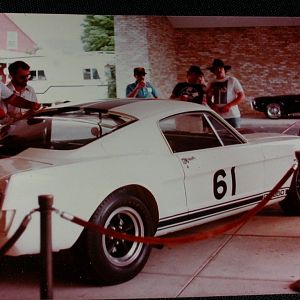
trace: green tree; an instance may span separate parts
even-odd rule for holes
[[[82,26],[83,26],[83,34],[81,37],[82,43],[83,41],[85,51],[114,51],[115,46],[114,39],[114,20],[113,16],[88,15],[84,19]]]
[[[113,16],[87,15],[84,20],[82,25],[83,27],[83,34],[81,37],[84,47],[85,51],[115,51],[114,34],[114,20]],[[107,65],[106,68],[106,75],[108,83],[108,98],[116,98],[116,90],[115,65]]]

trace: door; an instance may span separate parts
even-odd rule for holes
[[[227,127],[226,122],[209,113],[195,112],[172,116],[173,122],[168,123],[174,125],[172,129],[169,124],[169,130],[164,133],[174,153],[180,162],[184,171],[185,177],[184,179],[188,206],[191,217],[198,219],[216,215],[225,212],[231,212],[242,206],[248,206],[260,200],[263,193],[264,172],[264,158],[263,153],[259,146],[246,144],[231,128]]]

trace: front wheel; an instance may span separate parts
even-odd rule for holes
[[[267,117],[271,119],[277,119],[282,117],[283,113],[281,105],[277,103],[271,103],[267,105],[265,114],[266,114]]]
[[[102,235],[88,229],[86,237],[86,250],[91,270],[94,276],[103,283],[114,284],[126,281],[137,275],[143,268],[150,254],[151,246],[146,244],[117,239],[110,236]],[[92,222],[119,232],[137,236],[151,236],[155,233],[156,227],[153,223],[151,215],[148,209],[140,199],[132,195],[125,192],[119,192],[110,196],[102,202],[93,215],[91,221]]]
[[[287,215],[291,215],[298,216],[300,215],[300,172],[297,170],[293,178],[290,189],[285,199],[279,203],[282,209]]]

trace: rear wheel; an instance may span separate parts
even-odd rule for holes
[[[147,261],[152,247],[146,244],[117,239],[110,236],[102,235],[94,231],[87,230],[85,247],[88,260],[93,277],[99,280],[103,283],[113,284],[123,282],[132,278],[138,274],[142,269]],[[152,236],[156,230],[156,226],[154,226],[150,212],[143,202],[138,198],[125,192],[119,192],[110,196],[105,200],[101,204],[97,209],[91,219],[91,222],[117,231],[137,236]]]
[[[276,119],[281,118],[283,113],[281,105],[277,103],[271,103],[267,105],[265,114],[266,114],[267,117],[271,119]]]
[[[280,205],[283,211],[288,215],[292,215],[296,216],[300,215],[300,172],[297,170],[293,178],[290,189],[286,197],[283,201],[280,202]]]

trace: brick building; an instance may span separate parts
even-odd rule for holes
[[[219,25],[213,22],[213,17],[205,17],[210,22],[205,25],[197,23],[198,18],[192,20],[194,25],[181,23],[187,17],[175,17],[153,16],[115,16],[116,58],[117,97],[124,97],[126,85],[134,80],[132,73],[132,69],[137,66],[145,66],[147,73],[147,78],[155,85],[161,98],[168,98],[176,82],[185,80],[186,71],[191,64],[200,65],[204,72],[207,80],[213,79],[212,74],[205,68],[211,65],[213,58],[220,58],[232,66],[231,74],[240,80],[246,92],[247,102],[241,105],[242,114],[250,111],[249,101],[257,96],[293,93],[300,93],[300,58],[298,54],[300,47],[300,18],[268,18],[263,21],[253,18],[244,23],[242,19],[235,18],[235,23],[230,24],[230,18],[226,20],[227,24]]]

